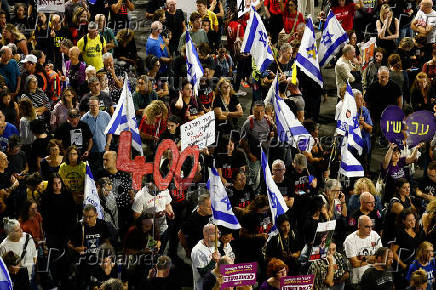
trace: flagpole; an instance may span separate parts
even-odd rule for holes
[[[217,245],[218,241],[217,226],[215,223],[215,252],[218,252]]]

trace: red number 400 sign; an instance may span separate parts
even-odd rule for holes
[[[176,145],[173,140],[168,139],[161,141],[155,154],[154,164],[146,161],[144,156],[136,156],[134,160],[131,160],[131,154],[132,134],[128,131],[123,131],[120,135],[117,163],[117,169],[127,172],[132,173],[132,185],[135,190],[141,189],[143,176],[147,174],[153,174],[154,181],[159,190],[163,190],[167,189],[175,174],[175,185],[178,190],[185,190],[191,183],[194,176],[197,171],[199,160],[199,153],[198,146],[189,146],[183,150],[180,154]],[[159,171],[160,161],[165,151],[170,150],[172,155],[169,172],[164,179]],[[192,156],[194,160],[191,171],[187,177],[182,178],[181,173],[181,168],[183,164],[188,156]]]

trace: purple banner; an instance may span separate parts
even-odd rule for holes
[[[313,287],[314,279],[314,275],[302,275],[300,276],[292,276],[282,277],[280,281],[280,289],[282,290],[286,289],[303,290],[310,290],[314,289]]]
[[[257,262],[251,263],[234,264],[224,265],[220,265],[220,272],[222,276],[223,280],[222,288],[239,286],[252,285],[256,284],[256,280]]]
[[[406,142],[409,147],[413,147],[417,145],[421,142],[425,142],[431,140],[435,134],[436,126],[435,118],[432,112],[428,111],[417,111],[408,116],[405,122],[407,127],[406,130],[407,138]]]
[[[404,118],[404,113],[398,106],[390,105],[383,112],[381,116],[380,123],[381,130],[388,141],[398,145],[402,143],[404,139],[404,135],[402,131],[404,128],[403,122]]]

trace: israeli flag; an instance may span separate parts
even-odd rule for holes
[[[348,140],[347,144],[357,150],[360,156],[362,154],[363,146],[363,142],[361,133],[361,129],[359,127],[357,107],[351,86],[348,82],[346,91],[342,104],[338,103],[337,108],[338,113],[337,115],[337,119],[336,134],[344,136],[348,136]]]
[[[307,18],[306,26],[296,58],[296,64],[305,74],[316,82],[323,88],[323,81],[318,61],[318,51],[316,46],[316,42],[314,29],[312,20],[310,14]]]
[[[323,67],[330,62],[330,61],[347,42],[348,44],[348,36],[344,29],[336,18],[334,13],[330,10],[325,23],[324,28],[321,39],[318,52],[319,62],[320,67]]]
[[[256,67],[260,72],[264,72],[268,68],[270,64],[274,59],[273,53],[268,43],[267,31],[263,23],[259,14],[255,10],[254,5],[250,11],[250,17],[244,34],[244,38],[241,49],[241,53],[250,53],[253,57]]]
[[[261,163],[267,188],[267,194],[269,202],[271,212],[272,216],[272,223],[273,225],[269,234],[269,237],[273,236],[278,234],[278,229],[276,225],[277,217],[287,212],[288,208],[283,197],[274,180],[273,180],[271,172],[268,163],[267,157],[262,148],[261,150]]]
[[[119,135],[123,131],[130,131],[132,134],[132,146],[143,155],[142,144],[139,132],[135,115],[135,111],[132,96],[129,88],[128,87],[128,77],[127,73],[125,73],[123,89],[118,103],[115,111],[108,125],[105,130],[105,134],[112,134]]]
[[[104,217],[103,210],[100,203],[100,199],[97,191],[94,178],[89,166],[88,161],[86,164],[86,174],[85,178],[84,195],[84,205],[88,204],[92,204],[97,210],[98,217],[99,219],[103,219]]]
[[[204,71],[201,64],[195,47],[188,31],[186,31],[186,55],[187,75],[187,79],[192,83],[194,91],[195,96],[199,95],[198,94],[198,90],[200,79],[204,75]]]
[[[290,145],[302,151],[311,151],[314,141],[312,136],[307,130],[299,121],[289,107],[279,95],[278,92],[278,77],[276,76],[268,92],[267,96],[272,103],[274,107],[278,138],[282,143]]]
[[[343,141],[341,148],[341,161],[340,166],[339,173],[347,177],[360,177],[364,176],[364,170],[361,164],[360,163],[349,150],[350,143],[349,140],[351,140],[351,135],[346,136],[348,137],[344,137]]]
[[[207,184],[210,193],[210,197],[214,220],[216,225],[221,225],[229,229],[236,230],[240,229],[241,227],[237,219],[232,210],[232,207],[230,202],[225,188],[218,173],[214,167],[209,170],[209,180]]]
[[[0,290],[13,290],[13,284],[8,271],[7,267],[4,263],[3,259],[0,256]]]

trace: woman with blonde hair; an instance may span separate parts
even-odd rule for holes
[[[383,207],[382,204],[381,199],[378,192],[377,193],[374,183],[368,178],[364,177],[359,179],[354,183],[354,186],[352,194],[349,199],[348,204],[348,211],[351,213],[360,208],[360,196],[363,192],[367,192],[371,193],[374,197],[376,202],[375,209],[379,210],[381,211]]]
[[[416,77],[412,85],[411,90],[411,104],[414,111],[425,110],[433,111],[433,103],[435,100],[436,93],[432,85],[430,80],[425,72],[419,72]]]
[[[433,245],[436,241],[436,200],[433,200],[427,204],[426,211],[423,213],[422,218],[422,227],[427,237],[427,241],[431,242]]]
[[[433,256],[433,244],[427,241],[423,241],[419,246],[416,252],[416,259],[410,264],[406,278],[407,281],[411,281],[411,277],[414,272],[419,269],[424,269],[428,273],[434,273],[436,270],[436,264],[435,260]],[[433,289],[433,275],[429,275],[428,278],[427,289]]]
[[[160,100],[154,100],[145,108],[141,122],[139,128],[141,138],[149,153],[151,154],[157,146],[161,135],[167,128],[168,109],[164,102]]]
[[[382,4],[380,11],[380,19],[376,21],[377,33],[377,47],[383,47],[387,51],[387,55],[391,54],[397,47],[396,42],[399,37],[399,24],[400,24],[398,19],[394,17],[392,10],[388,4]]]
[[[10,43],[14,43],[17,47],[18,48],[18,52],[21,54],[27,55],[28,54],[27,41],[26,37],[19,31],[15,25],[11,24],[7,24],[4,29],[2,33],[2,41],[3,45],[6,45]]]
[[[243,116],[243,111],[242,107],[230,81],[225,78],[221,78],[218,82],[215,91],[215,97],[212,106],[214,110],[216,119],[217,120],[216,125],[217,130],[225,134],[230,133],[232,129],[237,129],[238,119]]]
[[[80,6],[77,6],[74,10],[72,19],[72,23],[73,25],[69,28],[71,33],[71,40],[73,41],[74,45],[77,45],[78,40],[84,36],[88,33],[88,27],[90,16],[90,14],[88,10]]]

